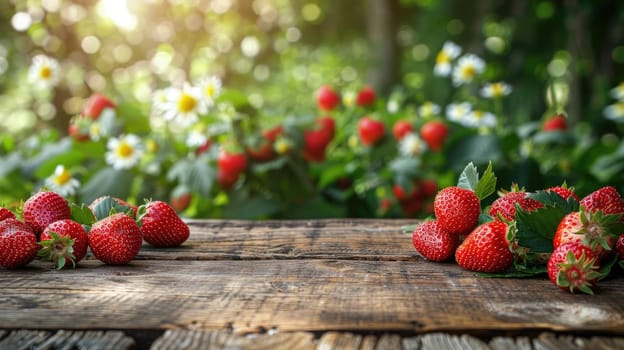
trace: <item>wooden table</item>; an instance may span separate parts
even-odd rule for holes
[[[0,270],[0,349],[59,349],[63,348],[158,349],[437,349],[443,348],[472,349],[624,348],[624,277],[621,273],[600,283],[596,295],[573,295],[555,288],[545,277],[525,279],[482,278],[451,263],[431,263],[418,256],[411,244],[411,234],[402,231],[402,227],[416,222],[407,220],[341,220],[303,221],[190,221],[191,237],[183,246],[173,249],[158,249],[145,245],[137,259],[127,266],[107,266],[91,257],[80,263],[76,269],[54,270],[50,264],[37,261],[20,270]]]

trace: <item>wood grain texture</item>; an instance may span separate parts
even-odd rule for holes
[[[28,350],[32,349],[43,350],[69,350],[78,349],[101,350],[125,350],[134,348],[135,344],[134,340],[123,333],[119,331],[72,331],[60,330],[56,332],[43,331],[39,330],[17,330],[11,332],[5,337],[3,337],[4,333],[0,333],[0,350]]]

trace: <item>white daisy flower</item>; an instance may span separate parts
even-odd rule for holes
[[[110,138],[107,144],[108,151],[105,156],[107,163],[117,169],[129,169],[139,163],[144,153],[143,145],[139,137],[133,134],[129,134],[127,135],[123,135],[118,138]]]
[[[222,90],[222,81],[216,76],[211,76],[201,80],[198,85],[202,92],[206,102],[211,107],[220,94]]]
[[[425,141],[420,138],[417,134],[413,133],[408,133],[403,137],[399,143],[399,153],[404,156],[418,156],[424,153],[427,148]]]
[[[621,83],[612,89],[610,91],[610,95],[614,98],[621,101],[624,100],[624,82]]]
[[[164,119],[170,122],[173,121],[180,127],[187,127],[192,125],[199,120],[199,115],[205,114],[208,109],[204,98],[200,88],[185,84],[182,89],[171,89],[167,91],[166,106],[163,106],[164,112]]]
[[[452,60],[458,57],[461,52],[461,48],[453,42],[448,41],[444,43],[443,47],[436,57],[436,63],[434,67],[434,74],[438,76],[448,76],[451,72],[452,68],[451,64]]]
[[[452,77],[453,83],[456,86],[469,83],[473,81],[474,77],[482,73],[485,69],[485,62],[479,57],[473,54],[466,54],[459,59],[452,73]]]
[[[498,98],[509,95],[511,93],[512,89],[510,85],[503,82],[497,82],[493,83],[489,83],[484,85],[480,91],[481,96],[487,98]]]
[[[59,63],[56,59],[43,55],[38,55],[32,58],[32,64],[29,69],[29,81],[35,85],[40,87],[49,88],[57,85],[61,78],[61,71]]]
[[[175,89],[172,87],[167,87],[167,88],[156,90],[152,95],[152,110],[158,113],[164,113],[167,109],[169,102],[167,98],[172,94]]]
[[[479,110],[474,110],[466,116],[464,126],[475,128],[491,127],[495,127],[497,124],[497,120],[494,114],[485,111]]]
[[[199,130],[192,130],[187,136],[186,140],[186,144],[187,146],[192,148],[197,147],[199,147],[203,145],[208,141],[208,137],[205,132],[203,132]]]
[[[608,106],[604,108],[603,112],[605,117],[610,120],[612,120],[618,122],[624,122],[624,101],[623,101]]]
[[[421,117],[425,118],[434,116],[439,114],[440,112],[440,106],[432,102],[428,101],[419,106],[418,113]]]
[[[45,179],[45,183],[46,187],[62,196],[67,196],[74,195],[79,187],[80,183],[77,179],[73,178],[72,174],[62,165],[57,165],[53,174]]]
[[[452,103],[446,106],[446,113],[448,120],[454,122],[462,124],[466,117],[471,113],[472,109],[471,103],[466,102],[461,103]]]

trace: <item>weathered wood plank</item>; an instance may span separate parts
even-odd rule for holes
[[[134,340],[123,333],[119,331],[72,331],[60,330],[54,333],[48,331],[34,330],[16,330],[9,333],[8,336],[0,341],[0,349],[15,350],[21,349],[28,350],[32,349],[43,350],[70,350],[77,349],[104,350],[125,350],[134,348],[135,344]]]
[[[34,347],[38,343],[42,342],[49,336],[49,332],[44,331],[32,330],[17,330],[11,332],[4,338],[0,342],[0,349],[23,350],[28,350]]]
[[[293,259],[316,258],[371,260],[415,260],[416,253],[411,242],[411,234],[402,232],[401,227],[416,224],[416,220],[329,219],[309,221],[232,221],[212,220],[190,221],[191,234],[188,240],[180,247],[167,249],[158,249],[145,244],[137,259],[182,260],[209,260],[222,259],[229,260],[252,259]]]
[[[309,350],[313,350],[315,347],[313,334],[305,332],[266,334],[250,336],[244,336],[236,335],[226,331],[216,331],[206,332],[194,330],[188,330],[176,329],[167,331],[152,344],[149,350],[184,350],[207,349],[274,350],[289,350],[294,349]]]
[[[510,279],[478,278],[454,264],[431,263],[423,260],[412,261],[313,260],[172,261],[140,260],[121,267],[107,266],[93,260],[74,270],[55,271],[47,264],[37,261],[25,269],[3,271],[0,280],[0,328],[81,329],[164,329],[180,327],[211,330],[232,328],[235,333],[262,332],[273,329],[280,331],[327,331],[358,330],[362,332],[406,331],[420,333],[439,331],[467,332],[519,332],[526,330],[598,331],[624,334],[624,305],[621,301],[624,279],[614,278],[602,281],[599,294],[592,296],[570,294],[555,288],[544,278],[518,280]],[[80,314],[80,322],[68,322]]]
[[[489,343],[490,348],[493,350],[533,350],[531,339],[525,336],[515,338],[505,337],[494,337]]]

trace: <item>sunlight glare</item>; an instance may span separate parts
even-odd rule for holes
[[[127,0],[100,0],[97,8],[99,15],[112,21],[118,28],[131,31],[137,28],[137,17],[129,11],[127,4]]]

